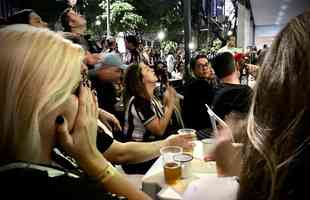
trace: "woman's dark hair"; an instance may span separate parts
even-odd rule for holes
[[[129,66],[125,73],[124,84],[124,103],[125,107],[126,107],[129,101],[132,96],[146,98],[148,99],[148,95],[146,91],[146,89],[143,82],[142,68],[139,66],[142,64],[133,64]]]
[[[60,19],[62,26],[64,29],[64,31],[69,32],[71,31],[71,28],[69,24],[68,13],[73,9],[71,8],[66,8],[62,13],[60,17]]]
[[[26,9],[19,11],[15,13],[11,16],[8,19],[8,23],[11,24],[30,24],[30,14],[32,13],[36,13],[31,9]]]

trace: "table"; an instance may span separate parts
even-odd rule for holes
[[[188,184],[194,180],[198,179],[205,176],[217,176],[216,171],[216,166],[215,162],[207,162],[203,161],[204,153],[204,144],[200,141],[195,141],[196,145],[193,152],[194,159],[191,163],[192,167],[192,175],[188,178],[180,180],[176,185],[170,186],[166,184],[164,179],[163,170],[162,157],[159,157],[157,160],[147,172],[142,179],[142,190],[146,193],[152,198],[156,200],[182,200],[182,194],[185,190]]]

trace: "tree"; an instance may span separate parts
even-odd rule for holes
[[[116,33],[117,32],[133,32],[135,33],[140,31],[146,28],[147,24],[143,17],[135,13],[136,9],[130,3],[126,2],[116,1],[112,1],[110,8],[111,10],[111,28],[112,32]],[[105,12],[107,4],[106,0],[103,0],[100,5],[100,6],[104,11],[103,15],[101,13],[101,18],[105,21],[107,17],[107,15]]]
[[[157,32],[161,30],[166,30],[164,31],[168,33],[166,38],[175,41],[180,41],[180,35],[182,35],[183,25],[183,6],[182,1],[178,0],[151,0],[153,1],[147,0],[126,0],[129,2],[136,8],[138,14],[142,16],[146,21],[148,25],[145,32]]]

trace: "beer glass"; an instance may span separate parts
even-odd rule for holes
[[[183,153],[182,148],[177,146],[168,146],[160,149],[160,152],[163,160],[164,174],[165,180],[167,184],[172,185],[176,183],[181,177],[181,164],[180,162],[175,160],[174,157]]]

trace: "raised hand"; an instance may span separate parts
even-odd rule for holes
[[[77,162],[81,164],[86,163],[93,159],[97,157],[101,157],[100,152],[98,151],[96,146],[97,128],[98,105],[96,96],[94,95],[88,87],[81,85],[79,95],[79,104],[77,116],[73,128],[71,132],[69,132],[67,124],[67,120],[62,116],[58,116],[56,120],[56,124],[57,138],[59,143],[64,149],[67,153],[77,160]]]

